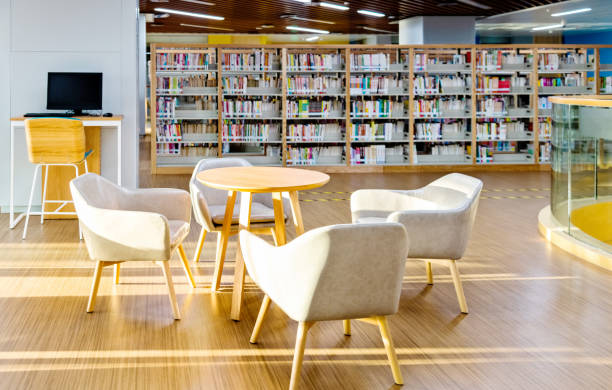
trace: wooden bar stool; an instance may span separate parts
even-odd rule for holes
[[[85,131],[82,123],[79,119],[59,118],[38,118],[25,120],[26,137],[29,161],[36,166],[32,182],[22,239],[26,238],[27,230],[38,173],[41,167],[45,167],[42,193],[41,225],[44,221],[44,215],[76,215],[76,212],[60,211],[69,203],[73,203],[73,200],[47,200],[46,196],[49,166],[73,166],[75,170],[75,177],[79,177],[79,169],[78,164],[84,163],[85,174],[88,170],[86,158],[91,154],[92,150],[86,151]],[[45,212],[45,203],[54,203],[60,205],[53,211]]]

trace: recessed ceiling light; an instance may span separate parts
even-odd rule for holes
[[[397,33],[394,31],[379,29],[365,26],[361,27],[365,30],[378,32],[389,33]]]
[[[323,7],[335,9],[345,11],[349,9],[349,7],[347,6],[335,3],[325,2],[321,2],[318,4]]]
[[[564,26],[564,24],[560,23],[562,24],[556,24],[544,26],[536,27],[532,28],[532,31],[536,31],[545,30],[551,29],[560,28]]]
[[[478,8],[487,10],[491,9],[491,7],[487,5],[482,4],[472,0],[457,0],[458,2]]]
[[[591,8],[581,8],[583,9],[579,9],[568,11],[556,13],[551,14],[552,17],[556,17],[574,14],[583,13],[588,12],[592,10]]]
[[[181,1],[197,4],[210,6],[214,6],[216,4],[214,3],[198,0],[183,0]]]
[[[209,29],[219,30],[226,31],[234,31],[233,29],[216,27],[211,26],[197,25],[192,24],[180,23],[181,26],[188,27],[196,28]]]
[[[168,13],[163,13],[161,14],[155,14],[154,17],[156,19],[166,18],[170,16]]]
[[[184,11],[175,10],[163,8],[155,8],[154,10],[158,12],[164,12],[185,16],[189,16],[193,17],[209,19],[218,20],[224,20],[224,17],[217,16],[205,14],[195,13]]]
[[[304,40],[309,41],[314,41],[319,39],[319,37],[318,36],[315,36],[307,38]]]
[[[273,28],[276,26],[269,24],[262,24],[260,27],[264,29]]]
[[[165,26],[162,24],[156,23],[152,23],[147,26],[154,27],[161,27]]]
[[[322,20],[305,18],[297,16],[291,16],[290,19],[298,20],[302,21],[306,21],[310,22],[328,24],[336,24],[335,22],[331,21]]]
[[[311,0],[293,0],[301,3],[311,3]]]
[[[375,17],[384,17],[385,15],[384,13],[376,12],[377,11],[363,10],[358,10],[357,12],[361,14],[362,14]]]
[[[290,30],[308,32],[322,34],[329,34],[329,31],[324,30],[314,29],[296,26],[287,26],[286,29]]]

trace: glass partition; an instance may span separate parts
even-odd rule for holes
[[[551,203],[552,214],[567,230],[568,234],[591,245],[612,253],[612,100],[610,107],[590,105],[587,101],[582,106],[579,99],[574,99],[572,104],[553,103],[553,112]]]

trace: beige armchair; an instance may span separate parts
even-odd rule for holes
[[[94,278],[86,312],[93,312],[102,271],[105,266],[115,265],[115,283],[118,283],[119,271],[118,264],[128,261],[152,261],[161,266],[168,286],[171,305],[175,319],[181,319],[169,266],[169,261],[174,250],[178,249],[186,276],[191,286],[195,288],[195,283],[181,243],[189,233],[191,212],[189,194],[185,191],[174,189],[143,189],[131,190],[122,188],[96,174],[90,173],[71,180],[70,187],[76,210],[90,258],[96,262]]]
[[[212,232],[217,233],[216,262],[211,287],[211,291],[217,291],[220,286],[228,240],[230,236],[238,233],[239,207],[234,206],[240,199],[242,194],[238,193],[233,197],[226,191],[215,189],[204,185],[197,180],[197,174],[203,171],[216,168],[250,166],[252,165],[247,161],[239,158],[231,158],[215,159],[202,159],[194,169],[190,182],[190,194],[196,222],[202,227],[194,255],[194,261],[198,263],[207,233]],[[251,231],[263,234],[272,234],[276,240],[274,226],[264,226],[274,222],[274,212],[271,194],[254,193],[251,207]],[[232,225],[237,225],[231,229],[229,235],[222,234],[222,229],[227,203],[233,201]],[[289,198],[283,195],[285,219],[291,216],[291,207]]]
[[[240,233],[240,243],[245,264],[252,279],[266,293],[250,341],[256,343],[266,313],[271,301],[275,303],[290,317],[299,322],[290,385],[290,389],[297,388],[303,358],[307,332],[317,321],[344,320],[345,334],[350,335],[350,319],[359,319],[379,326],[395,382],[401,385],[403,381],[385,316],[397,313],[408,246],[407,235],[402,225],[397,223],[379,223],[358,225],[336,225],[315,229],[300,236],[288,244],[280,247],[272,246],[246,230]]]
[[[432,261],[441,262],[449,266],[462,313],[469,313],[456,261],[463,257],[473,225],[483,184],[479,179],[453,172],[419,189],[407,191],[401,190],[358,190],[351,195],[351,210],[353,223],[390,222],[399,222],[406,228],[411,244],[408,257],[425,260],[428,283],[433,285],[433,276],[431,266]]]

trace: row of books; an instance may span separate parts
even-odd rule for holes
[[[236,71],[260,71],[280,69],[280,58],[275,52],[269,51],[253,51],[255,52],[243,53],[224,53],[222,59],[222,64],[223,70]]]
[[[338,123],[312,123],[304,124],[298,123],[296,124],[289,124],[287,127],[287,141],[312,141],[335,140],[340,140],[343,129]]]
[[[351,69],[356,70],[388,70],[390,66],[390,57],[389,53],[374,53],[358,54],[352,53],[350,57],[350,61]]]
[[[538,66],[540,70],[546,70],[550,71],[555,70],[559,70],[560,64],[571,65],[583,65],[587,64],[587,61],[591,62],[592,60],[587,54],[581,53],[569,52],[564,54],[552,53],[543,53],[539,54]]]
[[[539,137],[541,140],[544,139],[550,139],[552,136],[552,122],[551,118],[546,118],[544,119],[539,121],[538,127],[539,129]]]
[[[239,118],[244,117],[258,117],[279,115],[280,109],[280,100],[274,100],[267,101],[259,100],[234,100],[231,99],[223,101],[223,115],[227,117],[235,117]]]
[[[422,117],[441,115],[444,112],[453,112],[469,110],[471,99],[447,98],[436,98],[434,99],[415,99],[413,105],[413,111],[416,117]]]
[[[467,86],[471,86],[471,76],[464,77],[454,76],[416,76],[414,79],[414,89],[415,93],[445,93],[450,88],[464,88]]]
[[[333,158],[338,157],[338,163],[341,163],[341,158],[344,148],[339,146],[317,147],[297,147],[289,145],[287,148],[287,160],[288,165],[314,165],[318,163],[321,158]]]
[[[499,70],[502,69],[503,65],[517,65],[531,63],[533,60],[532,56],[527,56],[508,52],[501,50],[492,50],[484,52],[479,52],[476,59],[476,65],[478,70],[489,71]]]
[[[478,140],[502,140],[525,137],[525,123],[520,121],[492,121],[488,122],[476,123],[476,135]]]
[[[469,54],[435,55],[424,53],[417,53],[414,57],[414,69],[418,71],[425,70],[427,64],[468,64],[471,60]]]
[[[510,92],[511,88],[520,87],[525,87],[528,85],[528,81],[527,77],[518,76],[506,77],[500,77],[496,76],[492,77],[487,76],[483,77],[478,77],[476,80],[476,85],[477,91],[482,92]]]
[[[350,139],[354,141],[373,141],[382,140],[386,141],[397,140],[405,140],[404,129],[404,121],[399,121],[394,123],[391,122],[381,123],[372,122],[368,123],[352,123],[351,128]]]
[[[538,100],[538,108],[541,109],[552,109],[552,103],[549,98],[550,97],[539,97]]]
[[[318,76],[296,76],[287,78],[287,94],[300,94],[325,93],[329,90],[341,90],[344,86],[344,80],[340,78],[325,76],[326,77]]]
[[[604,93],[612,93],[612,76],[602,76],[601,79],[601,87]]]
[[[499,97],[486,97],[488,98],[477,100],[477,112],[486,115],[502,115],[506,113],[506,108],[509,104],[507,98]]]
[[[204,123],[191,121],[177,120],[160,120],[157,126],[157,140],[160,142],[173,142],[182,141],[185,134],[217,134],[217,127],[216,123]]]
[[[176,93],[180,93],[185,88],[217,87],[217,82],[216,77],[208,74],[202,74],[185,77],[169,76],[157,76],[157,89]]]
[[[248,88],[280,88],[281,86],[279,78],[267,75],[261,76],[257,75],[250,75],[246,76],[241,76],[223,77],[222,82],[223,89],[227,92],[245,91]]]
[[[545,143],[540,145],[539,150],[539,154],[540,162],[551,162],[552,146],[550,143]]]
[[[239,141],[251,141],[255,142],[260,141],[278,141],[281,139],[280,134],[280,127],[278,123],[273,124],[236,122],[232,121],[224,120],[222,127],[222,139],[224,142]]]
[[[300,53],[289,53],[287,66],[289,71],[308,70],[329,70],[340,69],[344,66],[343,55],[334,53],[328,54]]]
[[[544,87],[561,86],[570,87],[585,86],[585,82],[583,76],[577,73],[567,74],[562,77],[540,77],[538,84],[540,87]]]
[[[391,158],[395,157],[402,161],[405,154],[405,147],[401,145],[390,147],[386,145],[382,145],[372,145],[361,147],[351,147],[350,153],[351,155],[351,165],[372,164],[383,164],[387,163],[388,157]],[[401,162],[396,160],[394,161]]]
[[[342,105],[342,101],[336,100],[327,100],[313,101],[306,99],[302,99],[295,101],[287,101],[287,117],[323,117],[340,115],[343,109]]]
[[[208,70],[211,65],[216,64],[215,56],[208,53],[158,53],[156,58],[157,70]]]
[[[218,157],[218,149],[214,147],[205,146],[193,144],[169,143],[163,143],[161,144],[157,144],[157,155],[160,156],[168,155],[180,157],[200,157],[204,158],[209,157]]]
[[[375,117],[393,117],[397,116],[401,117],[405,115],[404,102],[387,99],[378,99],[374,100],[369,100],[351,101],[351,115],[355,117],[362,117],[366,118]]]
[[[176,111],[185,110],[194,110],[198,111],[209,110],[217,110],[217,104],[213,97],[194,96],[180,97],[157,96],[156,113],[158,118],[174,118],[178,112]]]
[[[431,147],[431,155],[465,155],[466,151],[465,147],[461,144],[447,144],[443,145],[435,145]]]
[[[377,94],[388,93],[390,88],[402,88],[408,85],[408,80],[404,79],[399,79],[394,77],[384,76],[351,76],[350,81],[350,88],[351,94]]]
[[[467,131],[467,121],[461,121],[447,120],[449,121],[435,122],[421,122],[415,123],[415,140],[436,140],[454,138],[461,138]]]

